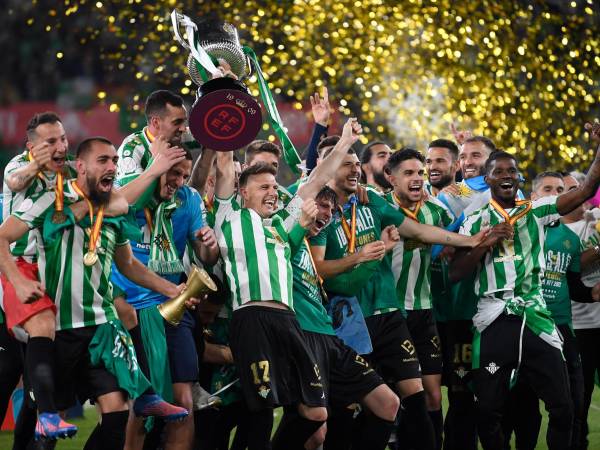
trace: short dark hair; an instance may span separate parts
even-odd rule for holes
[[[320,141],[317,147],[317,151],[318,155],[322,158],[323,157],[322,153],[324,149],[335,146],[339,141],[341,136],[337,135],[332,135],[324,138]]]
[[[425,158],[418,150],[411,148],[407,147],[403,147],[403,148],[393,153],[390,157],[385,167],[385,170],[388,174],[394,171],[402,162],[413,159],[417,159],[419,161],[424,164],[425,162]]]
[[[536,175],[532,182],[532,191],[536,191],[539,186],[544,178],[548,177],[557,178],[563,180],[564,176],[563,173],[554,171],[545,171]]]
[[[325,159],[333,150],[335,146],[334,144],[334,147],[332,147],[326,148],[326,149],[321,156],[322,159]],[[348,148],[347,154],[356,154],[356,152],[355,150],[352,146]]]
[[[505,151],[501,150],[497,150],[492,152],[488,158],[485,164],[485,174],[487,174],[491,171],[492,165],[496,160],[503,159],[511,159],[517,164],[518,162],[515,156]]]
[[[100,136],[90,137],[85,139],[81,142],[79,144],[76,151],[76,158],[83,158],[91,150],[92,146],[95,142],[100,143],[106,144],[112,146],[114,145],[110,140],[104,137]]]
[[[435,139],[428,144],[428,149],[435,147],[444,148],[448,150],[451,155],[453,160],[457,160],[459,155],[459,150],[457,145],[453,141],[446,139]]]
[[[491,153],[497,150],[498,150],[494,142],[490,139],[484,136],[480,135],[476,135],[466,139],[463,144],[463,145],[467,143],[482,143],[488,150]]]
[[[40,113],[36,113],[29,121],[26,127],[26,131],[27,139],[31,140],[34,137],[36,128],[43,124],[50,123],[48,124],[63,123],[58,115],[58,114],[52,111],[48,111]]]
[[[278,145],[268,141],[264,140],[255,140],[246,146],[245,151],[245,163],[248,164],[251,162],[255,155],[262,153],[270,153],[274,155],[281,159],[281,149]]]
[[[389,145],[382,141],[376,140],[368,143],[362,148],[360,156],[360,160],[361,164],[365,164],[369,163],[372,156],[372,148],[376,145]]]
[[[315,198],[315,200],[328,200],[332,203],[334,210],[336,210],[338,206],[337,194],[336,193],[333,189],[328,186],[324,186],[318,193]]]
[[[249,166],[241,172],[238,184],[240,187],[244,187],[247,183],[250,177],[266,173],[272,174],[273,176],[277,176],[277,170],[270,164],[259,162],[250,166]]]
[[[145,113],[147,122],[149,122],[151,117],[156,116],[162,116],[166,110],[167,104],[177,107],[183,107],[183,99],[178,95],[168,90],[158,90],[153,92],[147,97],[145,105]]]

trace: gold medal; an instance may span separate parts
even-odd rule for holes
[[[84,265],[89,267],[94,265],[98,260],[97,250],[96,250],[100,236],[104,213],[104,205],[100,206],[95,222],[93,217],[94,207],[91,202],[79,187],[74,180],[72,187],[79,196],[83,197],[88,204],[90,218],[90,222],[92,225],[89,235],[88,252],[84,255],[83,260]]]
[[[55,224],[64,224],[67,218],[66,214],[62,211],[56,211],[53,213],[52,218],[52,222]]]
[[[96,252],[94,251],[89,251],[84,255],[83,260],[84,264],[89,267],[94,265],[98,260],[98,256]]]

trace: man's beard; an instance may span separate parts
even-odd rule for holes
[[[452,175],[448,174],[443,176],[436,182],[435,183],[430,181],[431,186],[432,186],[438,189],[442,189],[452,183],[453,179]]]
[[[112,191],[104,192],[97,190],[98,178],[92,178],[88,177],[86,178],[88,190],[90,196],[90,200],[95,204],[100,205],[104,205],[108,204]]]
[[[373,176],[375,183],[381,187],[384,191],[388,191],[392,189],[392,186],[386,178],[384,173],[382,172],[373,172]]]

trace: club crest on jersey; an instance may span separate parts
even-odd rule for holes
[[[261,385],[258,390],[258,395],[264,399],[266,399],[270,392],[270,389],[263,385]]]
[[[495,362],[490,362],[485,368],[490,374],[494,375],[500,368]]]
[[[156,245],[158,245],[161,250],[169,251],[171,247],[171,243],[167,237],[164,233],[159,233],[156,237],[154,241]]]

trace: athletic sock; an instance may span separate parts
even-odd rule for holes
[[[345,408],[333,407],[327,421],[327,431],[324,444],[324,450],[346,450],[352,447],[353,435],[352,431],[356,425],[354,418],[353,418],[355,410],[352,408],[343,407]]]
[[[270,450],[270,440],[273,424],[273,408],[268,408],[263,410],[250,412],[245,421],[246,425],[248,450]]]
[[[34,440],[34,436],[37,417],[37,409],[30,403],[29,399],[25,398],[24,397],[22,405],[17,418],[14,431],[13,450],[27,450],[30,443]]]
[[[363,422],[359,436],[352,447],[358,449],[385,450],[388,444],[389,439],[396,423],[394,422],[387,421],[371,413],[366,413]]]
[[[436,449],[441,450],[442,446],[443,426],[443,413],[441,409],[440,410],[428,411],[429,416],[431,420],[434,429],[436,444]]]
[[[284,409],[284,414],[272,441],[272,450],[303,450],[305,442],[323,425],[324,421],[315,421],[302,417],[297,411],[295,407],[290,407]]]
[[[101,422],[93,434],[97,432],[94,440],[99,444],[98,449],[107,450],[122,450],[125,444],[125,439],[126,427],[129,415],[129,411],[120,411],[116,412],[106,413],[102,414]],[[86,445],[85,450],[89,450]]]
[[[435,440],[434,429],[430,418],[427,412],[424,390],[402,399],[401,403],[404,410],[402,416],[398,429],[398,448],[402,449],[404,448],[418,450],[435,450]]]
[[[130,330],[128,330],[131,337],[134,346],[139,367],[142,372],[147,379],[151,381],[149,366],[147,355],[144,348],[143,341],[139,324]],[[151,386],[142,394],[155,394],[155,392]]]
[[[54,394],[54,341],[47,337],[31,337],[28,342],[26,347],[25,368],[34,395],[37,408],[40,413],[56,413],[56,409],[53,396]]]

